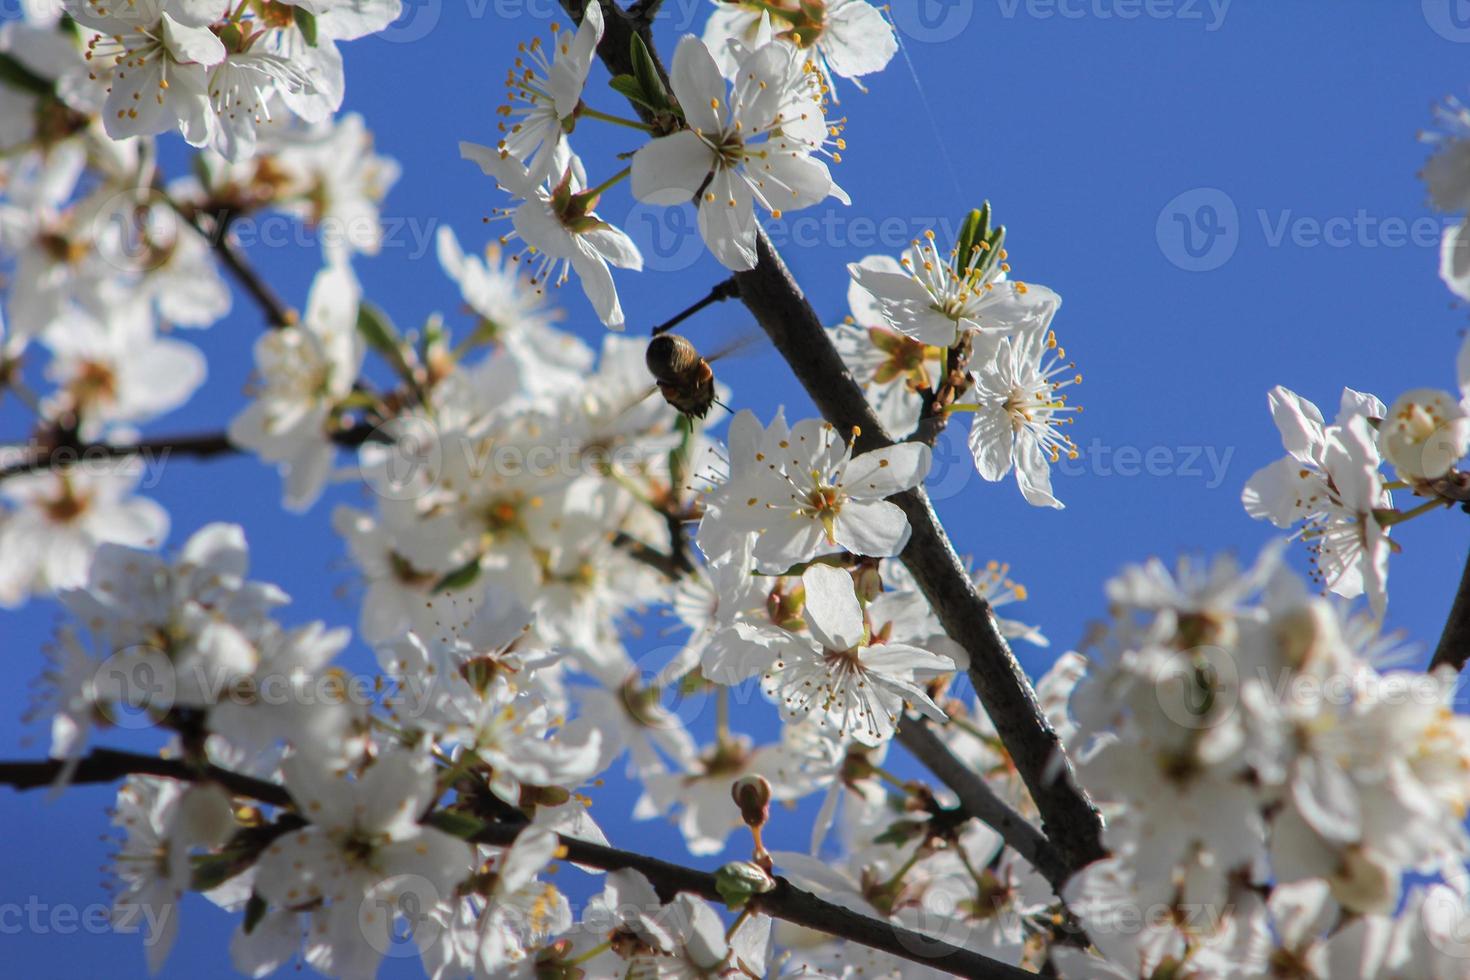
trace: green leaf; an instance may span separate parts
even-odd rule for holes
[[[881,834],[874,838],[874,843],[901,845],[923,834],[926,829],[926,823],[912,820],[901,820],[893,823]]]
[[[476,556],[458,569],[453,570],[440,579],[433,587],[432,592],[436,593],[463,588],[473,583],[478,577],[480,573],[480,557]]]
[[[371,348],[396,360],[401,359],[400,350],[401,338],[391,321],[381,309],[367,302],[362,302],[359,307],[356,327],[358,331]]]
[[[646,45],[637,33],[632,33],[630,43],[630,52],[633,71],[633,75],[639,86],[644,104],[656,111],[663,111],[669,109],[669,101],[655,62]]]
[[[0,82],[8,86],[25,90],[37,95],[45,96],[52,93],[53,87],[51,83],[33,73],[10,54],[0,53]]]
[[[202,892],[212,890],[240,873],[242,869],[237,854],[227,852],[215,855],[202,855],[193,857],[190,881],[191,890]]]
[[[469,839],[484,829],[486,823],[472,815],[457,810],[442,809],[432,812],[424,822],[429,825],[461,839]]]
[[[300,30],[309,47],[316,47],[318,38],[317,23],[315,15],[300,6],[293,6],[295,23]]]
[[[957,256],[957,265],[962,269],[967,266],[973,249],[982,241],[985,233],[981,230],[982,224],[988,223],[988,201],[983,212],[979,210],[971,210],[962,223],[956,242]]]
[[[609,86],[620,94],[629,99],[640,103],[647,104],[640,82],[631,74],[620,74],[609,79]]]

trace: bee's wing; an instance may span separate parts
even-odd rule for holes
[[[651,396],[658,391],[658,384],[652,384],[643,393],[630,399],[628,403],[618,410],[614,417],[615,419],[620,420],[625,416],[641,405]]]
[[[704,356],[704,360],[708,363],[712,363],[717,360],[746,353],[763,339],[764,335],[756,330],[752,329],[739,334],[723,343],[712,353]]]

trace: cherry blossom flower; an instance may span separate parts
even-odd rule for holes
[[[400,876],[414,876],[445,897],[459,880],[470,874],[470,847],[441,831],[417,822],[437,795],[432,769],[426,758],[401,749],[381,756],[356,780],[331,773],[318,761],[298,752],[283,764],[286,787],[310,824],[273,842],[259,859],[255,890],[275,907],[293,908],[319,901],[325,902],[317,939],[331,956],[332,973],[370,977],[391,941],[392,917],[400,909],[396,902],[378,899]]]
[[[85,27],[98,32],[87,40],[87,56],[93,81],[107,92],[101,118],[109,136],[115,139],[179,130],[190,144],[201,147],[209,141],[214,131],[214,118],[207,90],[207,68],[225,60],[227,50],[209,26],[225,13],[223,7],[197,0],[148,0],[116,7],[105,0],[68,0],[66,11]]]
[[[356,327],[360,290],[350,267],[337,265],[324,268],[314,279],[303,323],[265,333],[255,344],[255,359],[264,387],[252,403],[230,423],[230,440],[279,465],[286,479],[285,505],[292,510],[305,510],[320,496],[328,478],[334,452],[328,429],[334,411],[353,389],[364,355],[364,346]]]
[[[553,24],[552,59],[548,61],[539,38],[519,47],[519,55],[507,74],[508,104],[500,111],[510,122],[501,122],[500,127],[505,134],[498,146],[525,164],[531,177],[538,183],[554,176],[558,148],[575,122],[588,76],[604,28],[601,4],[594,0],[586,4],[580,25],[570,40]],[[525,105],[515,106],[517,100]]]
[[[184,404],[205,381],[206,367],[204,355],[190,343],[157,335],[148,308],[135,301],[121,303],[111,308],[103,320],[75,308],[54,322],[47,341],[54,358],[47,367],[47,377],[61,389],[52,400],[52,414],[73,413],[83,424],[84,431],[96,434],[106,425],[123,422],[141,422],[166,413]]]
[[[955,345],[967,334],[976,330],[1003,331],[1029,320],[1046,317],[1060,305],[1060,297],[1045,287],[1009,280],[1005,251],[992,255],[988,244],[974,246],[970,255],[960,257],[957,247],[946,257],[940,255],[933,231],[925,231],[923,241],[915,240],[898,264],[883,256],[873,256],[847,267],[854,283],[888,327],[921,343],[943,348]]]
[[[1464,343],[1458,355],[1459,397],[1441,390],[1424,388],[1413,389],[1399,396],[1388,409],[1378,430],[1378,444],[1384,458],[1392,464],[1406,480],[1431,480],[1443,476],[1470,450],[1470,418],[1465,405],[1470,404],[1470,343]]]
[[[345,263],[352,253],[377,255],[382,245],[383,229],[379,214],[381,202],[400,177],[398,162],[374,152],[372,135],[361,116],[351,112],[332,122],[323,122],[308,129],[283,135],[273,158],[290,191],[277,202],[284,212],[294,215],[318,232],[328,266]]]
[[[879,9],[865,0],[795,0],[791,2],[751,4],[736,2],[719,2],[706,23],[704,39],[727,77],[735,77],[739,60],[729,52],[728,39],[736,39],[752,47],[760,38],[763,17],[769,18],[769,30],[775,37],[813,54],[829,86],[833,75],[854,79],[883,70],[899,48],[892,27]]]
[[[861,555],[884,557],[897,554],[908,540],[910,530],[903,512],[886,498],[919,485],[928,471],[931,456],[926,445],[906,442],[854,456],[833,427],[818,420],[805,420],[788,429],[779,415],[764,432],[748,412],[741,412],[731,428],[731,477],[709,499],[709,508],[723,525],[742,531],[760,531],[753,553],[758,570],[775,573],[840,548]]]
[[[1081,375],[1059,346],[1049,325],[1060,301],[1043,305],[1034,317],[1016,326],[1011,333],[984,332],[975,340],[973,358],[975,383],[961,400],[975,412],[967,440],[980,475],[987,480],[998,481],[1014,469],[1023,497],[1034,506],[1064,507],[1052,492],[1049,465],[1064,456],[1075,460],[1078,451],[1065,430],[1080,407],[1068,404],[1064,389],[1080,382]]]
[[[558,181],[554,186],[533,177],[525,166],[506,151],[461,141],[461,156],[475,163],[505,191],[523,202],[502,214],[511,218],[517,236],[523,240],[531,254],[541,254],[533,272],[533,282],[565,283],[570,269],[576,271],[585,293],[603,323],[611,329],[621,330],[625,322],[608,264],[638,271],[644,262],[636,246],[625,233],[603,220],[595,211],[597,194],[585,190],[578,160],[567,152],[556,155],[552,172]]]
[[[474,336],[505,347],[520,371],[523,386],[538,392],[553,393],[581,380],[593,366],[593,352],[574,335],[552,328],[555,311],[544,308],[544,296],[515,266],[506,267],[495,244],[488,248],[484,259],[463,253],[451,227],[442,226],[437,233],[437,254],[441,264],[460,289],[468,309],[480,318]]]
[[[945,715],[913,681],[914,670],[952,671],[953,661],[917,648],[895,643],[874,643],[868,634],[849,573],[819,563],[810,567],[801,577],[807,594],[803,613],[808,635],[791,634],[773,670],[764,677],[764,684],[788,718],[799,718],[814,713],[819,723],[829,724],[833,731],[867,745],[878,745],[891,738],[904,707],[912,707],[929,716],[943,721]]]
[[[778,217],[785,211],[811,206],[830,196],[848,204],[846,194],[834,184],[825,164],[814,158],[830,137],[819,94],[792,48],[771,43],[749,54],[740,66],[727,106],[725,81],[707,45],[691,35],[680,40],[675,56],[670,82],[690,128],[654,140],[636,152],[632,165],[633,193],[639,200],[668,205],[697,199],[699,232],[713,255],[727,267],[738,271],[755,267],[757,229],[753,207],[757,202]]]
[[[920,390],[934,387],[944,369],[941,349],[918,341],[890,327],[873,295],[854,279],[848,285],[848,300],[851,311],[850,321],[829,330],[835,347],[864,390],[870,403],[890,434],[898,436],[912,432],[919,418],[923,402]],[[876,255],[862,259],[862,268],[901,273],[903,268],[890,256]]]
[[[0,483],[0,498],[13,508],[0,522],[0,605],[12,608],[24,602],[29,594],[82,586],[86,582],[90,564],[99,545],[109,542],[138,547],[157,547],[168,534],[168,513],[155,502],[133,495],[146,470],[138,459],[122,459],[103,466],[84,464],[54,471],[42,471],[12,476]]]

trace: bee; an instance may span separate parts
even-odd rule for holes
[[[717,401],[714,374],[708,360],[701,356],[690,341],[679,335],[666,333],[654,337],[648,346],[645,359],[648,369],[657,382],[657,388],[668,403],[684,415],[702,419]]]

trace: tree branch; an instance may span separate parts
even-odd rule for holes
[[[836,905],[799,888],[778,875],[776,889],[753,900],[760,911],[786,921],[867,946],[961,977],[989,980],[993,978],[1021,980],[1034,974],[933,937]],[[77,762],[70,779],[71,784],[112,782],[135,773],[185,781],[217,783],[235,795],[249,797],[275,806],[290,807],[294,803],[282,786],[211,766],[195,768],[182,761],[98,748]],[[665,902],[681,891],[722,903],[713,874],[643,855],[560,835],[568,862],[606,870],[634,869],[649,879]],[[53,784],[68,763],[64,760],[0,761],[0,784],[24,790]],[[472,843],[509,847],[526,825],[522,822],[489,822],[468,838]]]
[[[1463,669],[1470,656],[1470,555],[1467,555],[1466,564],[1448,617],[1433,657],[1429,666],[1430,671],[1447,664],[1458,671]]]
[[[294,325],[298,320],[297,312],[286,304],[250,263],[245,254],[230,237],[230,228],[234,215],[228,210],[205,212],[182,208],[170,199],[171,203],[182,218],[209,243],[222,263],[262,311],[269,326],[278,329]],[[207,229],[200,218],[208,214],[210,224]]]
[[[922,486],[892,498],[906,513],[913,534],[901,557],[948,634],[965,648],[971,659],[969,674],[983,705],[1040,811],[1045,831],[1073,871],[1103,856],[1100,815],[1075,780],[1071,765],[1026,676],[999,631],[987,601],[980,597],[936,516]],[[858,426],[854,451],[864,452],[893,444],[833,345],[823,325],[764,232],[758,228],[756,268],[735,274],[739,296],[785,359],[826,420],[844,432]],[[612,0],[600,0],[606,25],[598,54],[612,74],[631,74],[630,37],[637,33],[649,48],[661,78],[668,76],[651,42],[647,23],[624,14]],[[560,0],[570,16],[579,23],[582,4],[577,0]],[[636,103],[632,106],[647,123],[653,115]]]
[[[200,768],[179,759],[164,758],[97,747],[77,762],[67,781],[68,785],[111,783],[132,774],[147,775],[184,781],[216,783],[235,795],[248,797],[277,806],[290,806],[292,801],[285,789],[278,785],[211,765]],[[67,767],[69,761],[52,759],[43,761],[0,761],[0,784],[23,790],[51,786]]]
[[[995,829],[1007,844],[1042,874],[1058,893],[1070,874],[1070,870],[1059,852],[1036,827],[991,789],[981,776],[970,769],[944,744],[929,722],[909,714],[903,719],[897,734],[898,741],[959,797],[961,808],[968,814]]]
[[[91,443],[82,444],[62,442],[52,446],[38,445],[30,447],[30,457],[0,465],[0,480],[16,475],[44,469],[64,469],[71,466],[140,455],[153,459],[166,459],[175,454],[200,460],[244,451],[229,440],[223,431],[158,437],[125,444]],[[360,422],[351,428],[334,433],[332,439],[339,447],[356,448],[368,441],[376,428]],[[6,450],[26,450],[26,446],[9,446]]]

